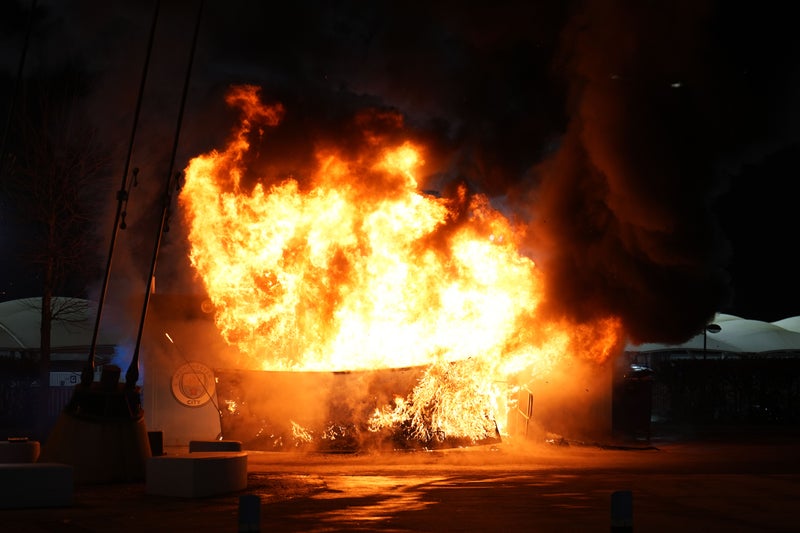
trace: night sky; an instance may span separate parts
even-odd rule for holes
[[[316,143],[341,139],[363,109],[391,110],[403,115],[408,135],[424,141],[435,155],[426,184],[443,191],[465,182],[472,192],[488,194],[496,208],[529,226],[526,250],[549,275],[548,310],[585,320],[611,313],[623,317],[631,337],[643,341],[680,341],[699,331],[716,310],[768,322],[800,314],[800,285],[795,274],[797,157],[800,152],[800,40],[788,7],[751,2],[530,1],[498,2],[475,8],[459,2],[265,2],[233,0],[204,2],[176,161],[178,171],[193,157],[223,143],[236,118],[224,105],[223,94],[232,83],[261,85],[264,100],[284,103],[287,118],[260,147],[272,173],[301,175]],[[126,153],[155,1],[38,1],[23,78],[72,66],[84,73],[88,89],[80,104],[115,155],[107,181],[98,185],[108,196],[106,212],[98,213],[97,232],[106,236]],[[142,186],[131,200],[129,234],[121,245],[119,271],[141,280],[153,237],[151,221],[168,167],[199,2],[162,2],[132,164],[142,169]],[[31,2],[11,1],[0,7],[0,116],[6,125]],[[14,249],[25,228],[24,218],[2,197],[0,299],[36,295],[29,270],[15,265]],[[179,228],[165,240],[161,270],[165,279],[187,279]],[[105,246],[93,260],[104,263]]]

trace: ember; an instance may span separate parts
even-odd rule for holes
[[[228,412],[222,407],[224,425],[243,409],[242,391],[248,391],[247,409],[271,390],[282,390],[273,375],[267,384],[247,372],[296,374],[292,379],[301,381],[313,375],[329,388],[333,372],[341,380],[375,378],[374,370],[415,368],[413,381],[379,392],[371,382],[338,393],[328,403],[338,405],[349,395],[347,423],[373,432],[400,431],[406,438],[424,443],[462,438],[476,443],[503,431],[506,403],[519,387],[571,357],[603,362],[612,354],[620,335],[620,323],[615,317],[580,325],[537,315],[543,292],[543,275],[519,248],[524,230],[495,209],[485,195],[470,193],[463,183],[444,195],[426,193],[425,147],[402,136],[402,119],[392,114],[364,114],[356,120],[362,127],[357,150],[326,146],[317,149],[317,165],[309,174],[288,177],[260,176],[256,183],[248,184],[246,163],[253,138],[262,134],[264,126],[277,126],[285,111],[280,104],[262,105],[257,87],[243,86],[231,90],[227,103],[241,109],[242,121],[226,148],[198,156],[189,163],[180,200],[189,226],[190,260],[215,307],[215,323],[225,341],[235,348],[240,357],[229,366],[242,370],[218,373],[222,392],[229,383]],[[288,394],[267,400],[274,419],[261,424],[263,439],[291,434],[295,443],[321,438],[326,423],[337,424],[337,416],[314,400],[313,415],[296,411],[301,399]],[[394,127],[392,135],[382,133],[387,123]],[[291,411],[280,417],[281,403]],[[384,128],[372,127],[377,120]]]

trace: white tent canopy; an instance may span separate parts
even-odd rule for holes
[[[676,351],[685,350],[704,350],[704,336],[706,350],[714,352],[745,353],[758,353],[800,351],[800,317],[793,317],[772,323],[741,318],[737,316],[726,314],[717,314],[712,322],[721,328],[718,332],[706,331],[705,336],[702,331],[685,342],[678,344],[661,344],[655,343],[629,344],[625,351],[632,352]]]
[[[786,351],[800,351],[800,316],[792,317],[771,323],[746,319],[727,314],[717,314],[712,322],[722,328],[718,332],[699,333],[681,344],[646,343],[626,345],[626,352],[647,352],[689,350],[703,350],[705,341],[705,349],[712,352],[747,353],[760,353]],[[0,302],[0,350],[39,350],[40,330],[41,297]],[[96,304],[87,300],[58,297],[54,299],[54,306],[60,310],[60,318],[53,321],[51,329],[51,345],[53,349],[90,346],[96,317]],[[115,345],[120,341],[116,332],[107,332],[100,328],[97,345]]]
[[[41,298],[28,298],[11,301],[0,302],[0,350],[38,350],[40,346]],[[53,320],[51,327],[51,348],[58,349],[77,347],[87,347],[91,345],[96,317],[96,304],[85,300],[73,298],[55,297],[53,301],[53,307],[58,313],[57,319]],[[115,345],[117,340],[100,329],[97,341],[97,345]]]

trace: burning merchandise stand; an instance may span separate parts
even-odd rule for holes
[[[516,378],[523,383],[568,365],[571,358],[602,366],[618,347],[622,323],[613,315],[578,324],[540,312],[546,282],[531,258],[522,253],[524,231],[492,206],[488,198],[460,184],[443,194],[431,194],[419,175],[426,149],[411,140],[403,140],[402,116],[367,111],[354,120],[361,130],[352,142],[361,150],[347,150],[325,145],[302,175],[257,174],[269,165],[258,159],[265,128],[279,128],[286,111],[281,103],[263,104],[258,86],[233,86],[226,97],[227,104],[241,111],[241,122],[224,148],[197,156],[189,162],[179,200],[190,246],[189,261],[213,308],[214,328],[231,350],[230,364],[215,365],[223,436],[268,449],[322,448],[350,450],[364,444],[397,447],[481,442],[497,438],[509,395],[496,385]],[[521,413],[530,420],[529,408]]]
[[[342,453],[368,451],[405,451],[440,449],[548,438],[548,433],[560,434],[571,440],[608,439],[610,426],[611,365],[581,365],[566,363],[534,380],[495,380],[485,367],[486,362],[477,358],[398,368],[385,367],[347,371],[325,370],[261,370],[234,367],[237,353],[224,343],[205,302],[192,298],[169,297],[155,294],[147,344],[145,402],[148,429],[163,431],[165,445],[179,446],[189,441],[219,439],[240,441],[246,449],[269,451]],[[166,327],[168,334],[157,331]]]
[[[163,431],[165,445],[180,446],[192,440],[223,439],[241,441],[246,448],[271,451],[308,451],[341,452],[368,450],[412,450],[470,446],[523,438],[535,439],[542,436],[541,426],[574,437],[585,433],[564,425],[567,417],[561,403],[570,405],[566,412],[577,412],[587,395],[585,389],[600,390],[608,384],[584,381],[572,370],[565,378],[549,372],[548,378],[520,385],[513,382],[493,380],[478,358],[400,368],[385,367],[347,371],[325,370],[260,370],[234,367],[238,355],[222,340],[207,301],[194,297],[154,294],[152,312],[148,318],[144,398],[148,429]],[[597,426],[604,425],[603,413],[590,417]],[[604,375],[593,366],[592,378]]]
[[[292,372],[220,369],[214,370],[221,432],[220,438],[239,441],[247,448],[268,451],[300,451],[340,453],[370,451],[415,451],[498,444],[502,442],[558,440],[564,442],[608,442],[612,437],[612,365],[594,368],[592,374],[564,376],[551,375],[520,386],[509,383],[481,383],[479,374],[473,372],[475,362],[468,360],[427,366],[340,372]]]

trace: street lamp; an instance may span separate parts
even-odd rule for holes
[[[707,333],[717,333],[721,331],[721,326],[715,323],[710,323],[705,326],[703,330],[703,359],[706,360],[707,344]]]

